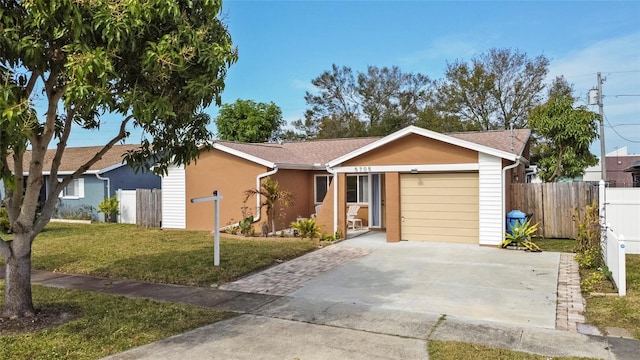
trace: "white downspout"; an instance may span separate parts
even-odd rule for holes
[[[279,170],[277,166],[278,165],[274,166],[273,170],[257,175],[256,180],[256,190],[260,191],[261,187],[261,179],[270,176],[274,174]],[[253,222],[255,223],[259,221],[261,217],[261,196],[259,192],[258,192],[256,196],[256,204],[257,214],[254,218]]]
[[[110,178],[106,177],[101,177],[100,174],[96,173],[95,175],[99,180],[106,181],[107,185],[107,198],[109,198],[111,197],[110,192]]]
[[[334,186],[333,201],[333,213],[334,217],[333,222],[333,235],[334,233],[335,235],[338,230],[338,175],[337,171],[335,171],[328,166],[327,165],[326,170],[326,171],[333,175]],[[346,238],[346,234],[342,235]]]
[[[503,233],[506,232],[506,220],[504,220],[506,215],[505,211],[506,211],[506,175],[507,170],[509,170],[515,168],[520,165],[521,161],[521,157],[519,156],[518,156],[515,163],[507,166],[502,169],[502,212],[503,222],[502,220],[503,228]]]

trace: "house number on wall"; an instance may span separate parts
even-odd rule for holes
[[[371,171],[371,167],[368,167],[364,166],[362,167],[355,167],[355,172],[369,172]]]

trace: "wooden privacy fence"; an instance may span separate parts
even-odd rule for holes
[[[539,183],[511,184],[511,208],[506,211],[518,209],[526,214],[531,214],[532,224],[539,223],[539,235],[548,238],[577,238],[577,224],[574,218],[574,212],[577,208],[583,218],[586,206],[598,201],[598,186],[593,184],[584,182],[566,182],[564,183]]]
[[[143,227],[147,228],[154,227],[161,227],[162,214],[161,193],[161,189],[136,189],[136,223],[138,227]]]

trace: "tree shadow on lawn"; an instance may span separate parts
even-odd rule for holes
[[[169,251],[153,254],[137,255],[133,254],[129,257],[112,261],[105,264],[104,260],[99,263],[79,256],[42,255],[35,257],[33,262],[36,269],[58,272],[68,274],[76,274],[96,276],[118,279],[124,279],[158,283],[197,286],[210,286],[232,281],[249,274],[280,263],[287,258],[286,254],[282,254],[284,259],[279,258],[278,254],[266,256],[267,255],[236,249],[231,245],[221,250],[219,267],[213,267],[213,249],[199,249],[184,251]]]

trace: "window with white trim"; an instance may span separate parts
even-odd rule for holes
[[[369,175],[348,175],[346,180],[347,186],[347,203],[368,203],[369,191]]]
[[[330,175],[314,175],[314,198],[315,204],[321,204],[324,199],[326,195],[332,180],[334,176]]]
[[[60,198],[67,199],[77,199],[84,198],[84,179],[82,178],[72,180],[65,188],[64,187],[60,194]],[[59,179],[60,183],[63,179]]]

